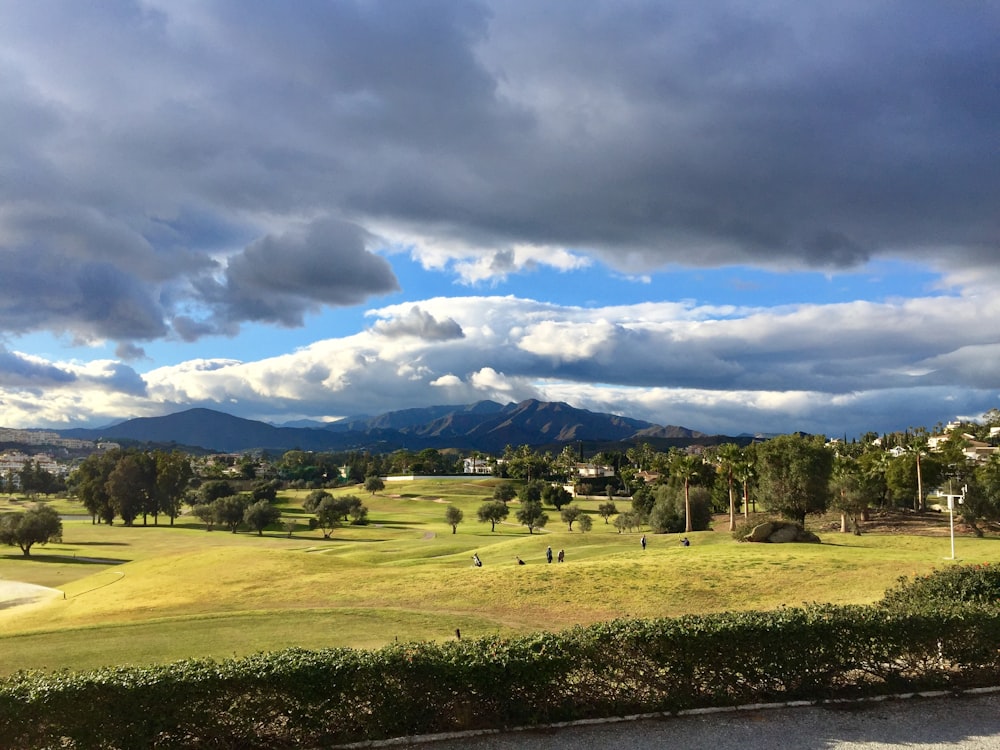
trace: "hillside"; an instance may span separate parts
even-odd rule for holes
[[[320,451],[366,450],[383,453],[398,449],[450,448],[499,452],[507,445],[529,445],[539,447],[557,447],[568,443],[585,444],[593,451],[640,440],[661,444],[689,444],[695,442],[718,442],[718,439],[681,427],[666,427],[635,419],[574,408],[566,403],[531,400],[503,405],[488,400],[461,406],[436,406],[395,411],[373,417],[350,418],[324,427],[280,427],[200,407],[164,416],[133,419],[99,429],[73,429],[60,431],[61,436],[95,440],[99,439],[197,447],[218,452],[240,452],[259,449],[277,451],[296,449]]]

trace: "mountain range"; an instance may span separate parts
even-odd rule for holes
[[[592,450],[622,449],[641,440],[662,447],[695,443],[710,444],[728,440],[675,426],[662,426],[641,420],[575,408],[565,403],[531,400],[503,405],[489,400],[462,406],[433,406],[395,411],[375,416],[354,417],[327,424],[284,426],[246,419],[205,408],[195,408],[160,417],[135,418],[99,429],[60,429],[61,437],[180,446],[230,453],[258,450],[283,451],[294,449],[320,451],[364,450],[381,453],[399,449],[450,448],[498,453],[507,445],[558,449],[567,444],[581,444]]]

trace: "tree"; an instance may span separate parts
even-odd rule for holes
[[[109,475],[106,484],[110,505],[121,518],[126,526],[132,526],[136,517],[141,513],[145,519],[152,506],[150,498],[155,492],[155,465],[147,455],[138,453],[127,453],[118,460],[116,465]]]
[[[255,459],[251,454],[247,453],[242,455],[237,465],[240,473],[240,477],[244,479],[255,479],[257,474],[257,463]]]
[[[446,508],[445,515],[446,522],[452,527],[453,534],[457,533],[457,526],[463,519],[464,514],[461,509],[453,505],[450,505]]]
[[[363,504],[360,498],[355,495],[345,495],[335,499],[336,507],[340,510],[342,517],[345,522],[351,519],[356,519],[366,517],[367,513],[367,509]]]
[[[972,480],[967,485],[964,501],[961,507],[963,519],[979,537],[983,537],[983,531],[976,525],[979,518],[988,522],[1000,521],[1000,454],[992,454],[988,461],[976,468]]]
[[[62,524],[58,513],[52,508],[43,504],[27,510],[22,513],[6,513],[0,516],[0,543],[19,546],[24,557],[29,557],[31,548],[35,544],[44,544],[50,541],[59,542],[62,537]]]
[[[235,495],[236,491],[228,481],[222,480],[212,480],[203,483],[199,489],[199,495],[203,502],[207,503],[211,503],[220,498]]]
[[[541,494],[541,500],[553,506],[557,511],[562,509],[563,506],[572,502],[572,496],[563,486],[549,484],[544,487]]]
[[[653,506],[655,499],[653,492],[650,486],[645,484],[640,484],[633,493],[631,501],[632,511],[640,522],[647,518]]]
[[[100,520],[110,523],[114,515],[107,489],[107,479],[115,467],[120,450],[91,454],[80,464],[70,477],[70,487],[83,503],[92,518],[92,523],[96,523]]]
[[[477,510],[477,517],[480,522],[491,522],[491,532],[495,530],[495,523],[504,521],[509,516],[509,508],[504,502],[497,500],[483,502]]]
[[[168,515],[172,526],[176,517],[180,512],[181,502],[193,476],[193,472],[189,457],[185,454],[177,450],[170,452],[158,451],[154,452],[155,470],[155,485],[154,489],[157,499],[157,507]]]
[[[573,523],[579,519],[583,513],[583,511],[579,506],[567,505],[561,509],[560,518],[568,524],[568,530],[572,532]]]
[[[385,486],[384,482],[378,475],[370,475],[366,477],[364,485],[366,491],[369,491],[372,495],[383,490]]]
[[[686,492],[682,487],[675,485],[660,486],[656,493],[656,501],[648,517],[649,526],[654,533],[676,533],[710,529],[712,519],[711,502],[711,493],[706,487],[690,487]]]
[[[213,504],[207,503],[200,503],[192,506],[192,514],[197,518],[205,523],[207,531],[211,531],[216,521],[216,510]]]
[[[321,530],[324,538],[330,538],[333,530],[342,523],[344,516],[343,506],[339,501],[328,495],[321,499],[315,508],[316,524]]]
[[[671,477],[675,477],[683,483],[684,495],[684,504],[685,532],[693,532],[693,526],[691,514],[690,493],[691,482],[696,477],[702,461],[698,456],[685,453],[677,452],[673,456],[670,462]]]
[[[359,501],[350,504],[348,512],[352,525],[366,525],[368,522],[368,507]]]
[[[572,445],[566,445],[554,461],[554,468],[559,478],[566,482],[571,482],[577,474],[576,467],[579,458]]]
[[[212,504],[215,511],[215,519],[219,524],[228,527],[234,535],[238,527],[243,521],[244,515],[247,505],[246,497],[234,494],[229,496],[218,498]]]
[[[324,500],[333,496],[326,490],[314,490],[308,494],[303,503],[303,509],[310,513],[314,513],[322,502]]]
[[[641,443],[631,448],[627,449],[626,454],[633,467],[640,471],[647,471],[652,468],[655,452],[653,448],[647,443]]]
[[[729,531],[736,531],[736,509],[735,494],[736,472],[743,459],[742,449],[734,443],[726,443],[718,447],[716,458],[727,485],[729,504]]]
[[[734,476],[740,483],[742,487],[742,501],[744,518],[749,519],[751,501],[750,486],[753,481],[756,477],[756,470],[753,462],[749,460],[745,460],[734,467]],[[753,501],[753,511],[756,512],[756,500]]]
[[[921,467],[920,471],[921,483],[917,482],[916,463],[918,459],[917,452],[909,451],[890,459],[885,469],[884,478],[894,505],[912,507],[917,504],[916,497],[921,494],[923,484],[936,485],[943,477],[943,467],[931,454],[920,458]]]
[[[505,504],[517,496],[517,491],[515,485],[511,482],[501,482],[495,486],[493,494],[493,499],[501,502]]]
[[[591,531],[593,523],[591,516],[586,514],[582,514],[577,520],[581,533],[585,533]]]
[[[258,500],[247,507],[244,512],[242,521],[250,528],[257,531],[258,535],[261,536],[264,529],[268,526],[277,523],[281,517],[281,511],[266,500]]]
[[[915,461],[915,465],[917,488],[916,498],[914,504],[914,510],[921,511],[925,510],[925,499],[923,491],[923,479],[921,462],[922,456],[926,455],[928,451],[928,441],[925,435],[917,435],[906,448],[907,452],[913,454]]]
[[[256,501],[265,500],[273,504],[277,499],[277,493],[281,485],[277,480],[262,480],[254,483],[250,493],[253,500]]]
[[[520,486],[517,495],[521,503],[530,502],[537,502],[542,501],[543,491],[548,485],[540,480],[529,480]]]
[[[756,446],[760,486],[767,508],[803,525],[808,513],[821,513],[826,510],[830,495],[829,484],[833,462],[833,452],[825,447],[823,436],[804,436],[796,433],[777,437]]]
[[[608,502],[603,503],[598,506],[598,513],[604,520],[607,525],[610,517],[618,513],[617,508],[614,502],[609,500]]]
[[[544,528],[548,520],[548,516],[543,510],[540,502],[530,502],[522,505],[516,514],[516,518],[520,524],[528,527],[530,535],[535,528]]]
[[[864,493],[864,488],[862,480],[862,472],[859,462],[855,459],[845,456],[838,455],[835,459],[830,482],[831,496],[830,505],[841,513],[841,532],[845,534],[848,530],[848,521],[855,535],[861,535],[859,520],[868,503]]]
[[[618,531],[618,533],[622,533],[627,530],[638,529],[641,524],[639,516],[633,511],[628,511],[617,516],[613,524]]]
[[[52,473],[47,470],[37,461],[28,461],[24,463],[19,473],[22,491],[29,497],[33,497],[40,493],[47,496],[58,489],[61,483]]]

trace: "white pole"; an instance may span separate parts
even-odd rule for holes
[[[954,522],[954,509],[953,505],[954,501],[954,496],[949,495],[948,499],[950,523],[951,551],[951,560],[955,560]]]

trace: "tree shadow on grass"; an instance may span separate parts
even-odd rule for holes
[[[31,555],[27,557],[19,553],[0,555],[0,559],[13,560],[27,560],[40,563],[53,563],[68,564],[91,565],[117,565],[132,562],[130,560],[111,558],[102,558],[96,557],[43,554],[39,554],[33,551]]]

